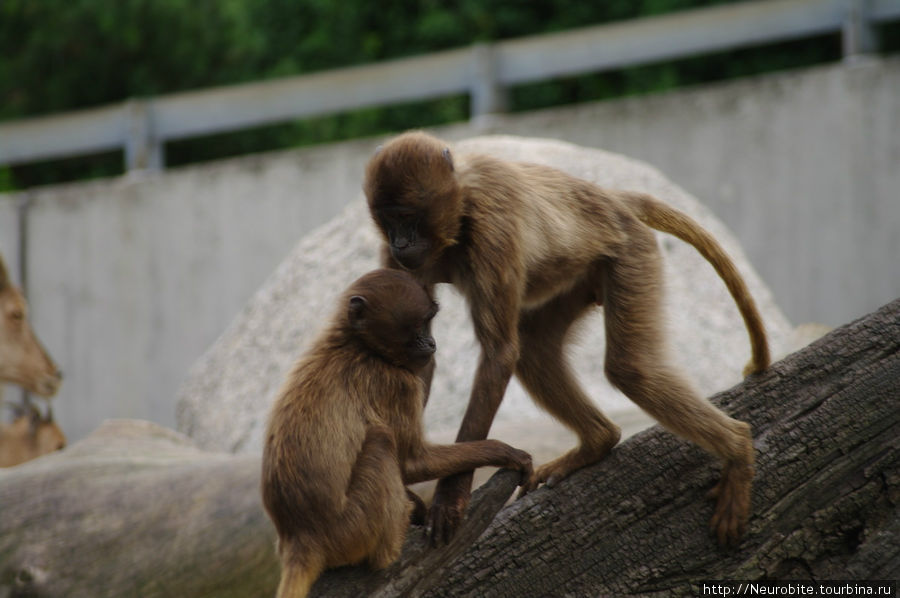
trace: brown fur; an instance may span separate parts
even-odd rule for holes
[[[433,363],[434,342],[428,330],[437,306],[423,287],[408,274],[394,270],[375,270],[356,281],[346,293],[333,320],[290,374],[270,415],[263,460],[262,489],[264,505],[278,532],[282,574],[278,597],[304,596],[324,568],[367,561],[374,568],[384,568],[398,557],[414,505],[404,484],[443,477],[487,465],[513,468],[524,472],[523,482],[531,473],[530,456],[494,439],[439,447],[425,442],[421,420],[426,389]]]
[[[28,322],[27,315],[27,304],[20,290],[11,283],[4,262],[0,256],[0,383],[13,383],[21,386],[31,392],[47,397],[53,396],[58,390],[61,380],[60,372],[37,338]]]
[[[511,375],[515,372],[536,402],[579,435],[579,447],[537,469],[526,490],[546,482],[549,486],[577,469],[602,459],[619,440],[620,429],[595,408],[578,384],[563,355],[571,326],[595,304],[604,305],[607,349],[605,368],[609,381],[669,429],[725,460],[722,478],[714,493],[718,498],[711,526],[722,543],[739,538],[747,522],[754,455],[749,426],[728,417],[697,394],[666,356],[661,318],[662,260],[651,227],[671,233],[694,245],[714,266],[733,295],[746,322],[754,353],[749,372],[767,368],[769,357],[764,327],[744,282],[719,244],[694,221],[659,201],[642,194],[608,190],[542,165],[509,162],[482,155],[451,155],[444,142],[417,131],[399,136],[378,151],[367,166],[364,186],[372,215],[385,237],[384,265],[408,270],[427,286],[449,281],[466,297],[482,351],[469,402],[457,439],[467,441],[485,438]],[[459,523],[471,485],[471,474],[440,480],[430,518],[438,541],[447,539]]]
[[[64,448],[66,444],[66,437],[53,419],[52,412],[48,410],[47,416],[43,416],[35,406],[27,404],[24,409],[16,408],[19,412],[12,424],[0,424],[0,467],[11,467]]]

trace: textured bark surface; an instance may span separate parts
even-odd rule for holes
[[[427,548],[422,528],[411,528],[401,561],[376,574],[361,566],[328,571],[312,589],[315,596],[507,596],[524,597],[659,595],[694,595],[699,579],[896,579],[900,560],[900,299],[869,316],[840,329],[714,399],[731,414],[752,424],[758,453],[752,515],[746,537],[737,549],[719,549],[706,530],[713,506],[704,496],[718,478],[718,464],[708,455],[657,427],[630,438],[598,465],[578,472],[551,489],[541,489],[503,508],[517,475],[501,471],[476,494],[466,526],[450,546],[437,550]],[[35,596],[249,597],[273,595],[278,575],[272,527],[259,505],[259,458],[203,452],[179,434],[143,422],[113,422],[66,451],[0,472],[0,598]]]

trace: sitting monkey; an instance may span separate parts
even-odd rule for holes
[[[366,562],[374,568],[385,568],[399,557],[414,504],[404,485],[434,479],[489,465],[517,469],[525,482],[532,472],[530,455],[493,439],[448,445],[431,445],[424,441],[422,418],[427,383],[433,370],[435,343],[428,330],[438,307],[424,287],[409,274],[394,270],[375,270],[355,281],[346,292],[332,321],[290,373],[270,414],[263,457],[262,492],[264,507],[276,527],[282,571],[278,598],[305,596],[324,568]]]

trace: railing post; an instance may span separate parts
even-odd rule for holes
[[[163,147],[161,141],[154,138],[153,130],[151,103],[145,100],[131,99],[125,103],[126,120],[125,143],[124,151],[126,171],[147,170],[161,170],[164,166]]]
[[[470,115],[473,120],[492,114],[503,113],[507,108],[507,96],[506,91],[500,84],[498,80],[494,49],[492,45],[485,43],[480,43],[472,46],[472,78],[470,90],[471,97],[470,108]]]
[[[842,31],[843,60],[851,60],[861,55],[875,53],[877,45],[876,34],[870,18],[870,0],[845,0],[844,19]]]
[[[28,233],[29,229],[28,222],[29,211],[33,201],[33,194],[28,190],[19,195],[16,205],[17,233],[17,262],[15,266],[17,270],[19,287],[23,295],[28,299],[29,271],[28,255],[29,247]],[[20,393],[22,404],[27,406],[30,400],[30,394],[25,388],[21,388]],[[2,395],[2,384],[0,384],[0,395]]]

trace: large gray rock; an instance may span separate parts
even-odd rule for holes
[[[290,366],[333,312],[335,299],[352,280],[376,266],[380,241],[360,196],[340,216],[303,238],[218,340],[193,367],[179,392],[178,428],[205,448],[246,453],[260,452],[267,412]],[[734,302],[710,265],[691,247],[669,236],[659,235],[666,260],[667,309],[673,358],[691,373],[699,390],[707,395],[737,383],[750,354],[748,336]],[[791,327],[729,231],[701,204],[648,165],[616,154],[549,140],[490,135],[454,144],[454,151],[487,153],[507,159],[545,163],[603,186],[649,192],[692,216],[713,234],[737,263],[757,302],[767,326],[774,355],[784,352],[790,342]],[[442,308],[434,323],[438,365],[426,414],[427,432],[432,439],[452,440],[464,411],[479,351],[462,298],[450,287],[442,284],[437,295]],[[511,383],[492,430],[492,435],[535,453],[538,461],[563,450],[569,442],[561,428],[532,403],[516,382]],[[604,341],[601,308],[584,323],[578,346],[571,351],[574,366],[591,397],[628,432],[646,425],[646,417],[608,384],[603,375]]]

